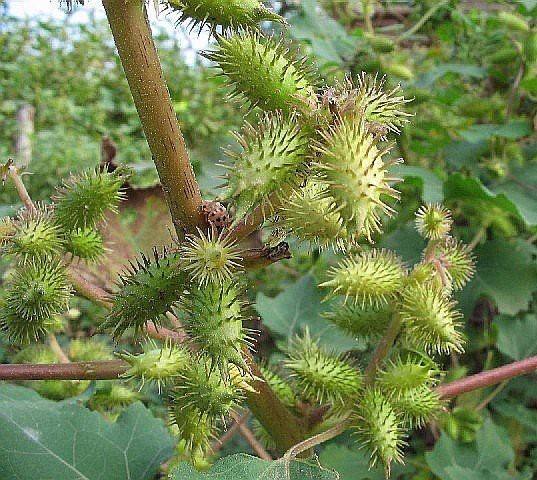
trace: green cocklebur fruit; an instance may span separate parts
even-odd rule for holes
[[[426,361],[422,358],[410,356],[403,358],[399,356],[394,359],[390,360],[384,368],[378,374],[376,384],[380,388],[392,399],[398,399],[420,387],[434,385],[436,382],[435,376],[437,369],[432,360]]]
[[[213,32],[220,26],[224,31],[241,27],[255,27],[259,22],[268,20],[277,22],[284,23],[284,19],[266,7],[258,0],[166,0],[166,4],[171,10],[179,12],[179,16],[178,23],[190,23],[192,29],[197,27],[201,30],[204,26],[208,25]]]
[[[371,453],[370,466],[375,466],[380,460],[384,465],[387,478],[389,475],[392,461],[403,463],[403,448],[406,444],[403,438],[403,431],[401,427],[401,420],[388,399],[378,388],[368,388],[363,394],[354,409],[351,418],[351,426],[359,443]]]
[[[88,261],[93,262],[99,259],[105,252],[104,242],[101,233],[93,228],[88,228],[82,229],[78,228],[65,234],[65,250],[75,256]]]
[[[192,288],[188,294],[183,298],[181,305],[186,313],[184,320],[185,331],[199,344],[203,346],[203,352],[208,356],[210,364],[216,366],[221,370],[225,370],[229,363],[236,365],[241,368],[245,368],[245,363],[242,354],[242,349],[248,342],[248,335],[242,324],[242,309],[243,305],[240,296],[242,292],[241,288],[229,281],[222,284],[211,283],[199,288]]]
[[[68,282],[65,267],[59,263],[51,263],[43,261],[33,261],[24,265],[18,266],[10,277],[5,291],[4,304],[0,314],[0,320],[3,329],[12,342],[23,344],[38,340],[46,333],[52,317],[63,312],[67,309],[72,288]]]
[[[306,151],[308,147],[309,137],[299,126],[295,114],[285,118],[280,112],[263,115],[257,126],[246,124],[242,134],[234,134],[241,148],[241,152],[226,151],[227,155],[233,160],[233,164],[228,167],[229,171],[227,178],[227,197],[232,198],[236,208],[236,217],[241,218],[259,204],[267,200],[271,194],[297,182],[297,173],[304,168]]]
[[[252,108],[258,106],[264,110],[280,110],[287,113],[296,108],[303,109],[316,103],[315,87],[315,76],[312,69],[305,58],[300,58],[295,52],[291,52],[283,42],[264,38],[256,33],[244,30],[227,37],[221,36],[217,37],[218,43],[214,50],[206,52],[202,55],[216,63],[232,88],[231,97],[239,97]]]
[[[391,320],[393,313],[391,309],[387,306],[376,308],[372,306],[363,308],[362,306],[348,303],[342,303],[332,307],[332,310],[323,315],[326,319],[351,336],[355,338],[363,338],[369,340],[373,340],[381,337],[386,330]]]
[[[125,169],[117,168],[114,172],[91,170],[78,175],[73,175],[58,189],[53,199],[55,203],[55,217],[60,226],[66,231],[96,227],[95,226],[104,219],[106,211],[110,210],[116,213],[118,204],[124,197],[121,188],[128,176]]]
[[[463,351],[464,336],[459,332],[459,320],[463,315],[455,309],[455,303],[445,296],[441,290],[427,285],[416,284],[408,287],[403,291],[399,314],[403,323],[405,341],[410,345],[430,353],[448,353],[452,351],[459,352]]]
[[[182,268],[191,274],[192,279],[196,281],[202,286],[212,283],[218,284],[231,279],[233,274],[238,270],[242,268],[240,252],[236,247],[235,242],[227,237],[224,232],[216,234],[213,230],[206,235],[199,230],[197,235],[188,236],[178,252],[182,260]]]
[[[391,147],[380,147],[379,138],[369,133],[364,119],[356,115],[348,115],[339,119],[335,125],[320,133],[321,139],[314,147],[318,154],[315,164],[322,175],[322,179],[328,186],[330,195],[334,198],[348,229],[354,231],[370,240],[373,234],[380,231],[381,222],[380,214],[391,215],[394,210],[385,203],[386,197],[398,198],[398,193],[390,184],[399,180],[390,176],[388,172],[390,166],[400,162],[397,160],[383,160]]]
[[[203,413],[194,406],[189,405],[185,405],[181,396],[173,395],[170,400],[169,414],[172,425],[176,427],[179,438],[184,442],[186,447],[192,454],[197,451],[206,452],[210,446],[210,441],[215,435],[217,428],[215,419]]]
[[[296,396],[293,390],[289,384],[269,366],[264,364],[260,364],[259,367],[265,381],[272,389],[278,398],[287,406],[293,408],[296,404]]]
[[[180,298],[184,290],[186,282],[186,275],[179,267],[179,259],[165,249],[158,251],[155,247],[152,260],[143,254],[136,260],[119,276],[118,287],[113,299],[113,304],[100,329],[111,329],[114,338],[118,338],[129,328],[133,328],[137,334],[151,321],[157,325],[161,323],[162,318],[167,312],[171,312],[172,308]]]
[[[336,249],[344,249],[348,244],[353,242],[353,238],[349,236],[343,220],[337,208],[335,200],[330,196],[327,186],[316,180],[311,178],[306,181],[305,185],[294,189],[289,198],[285,199],[278,211],[278,224],[295,235],[301,240],[306,241],[321,248],[332,247]]]
[[[319,404],[330,403],[337,409],[349,403],[359,393],[362,382],[361,374],[345,358],[340,355],[333,354],[320,347],[310,336],[306,329],[303,336],[294,338],[288,349],[288,358],[285,362],[285,367],[292,372],[292,377],[295,381],[297,389],[306,400]]]
[[[319,286],[331,289],[329,297],[336,295],[344,295],[346,301],[350,299],[355,305],[359,305],[363,308],[370,307],[378,308],[385,305],[399,293],[403,283],[405,272],[403,265],[399,258],[391,251],[374,249],[355,256],[345,258],[336,266],[331,268],[328,272],[330,279]]]
[[[438,394],[433,388],[426,384],[411,389],[407,389],[398,396],[392,399],[392,405],[401,415],[403,422],[410,428],[420,428],[433,419],[440,411],[442,407],[442,403]]]
[[[473,275],[475,270],[474,261],[471,252],[467,246],[449,237],[440,247],[442,261],[445,266],[454,289],[459,290],[463,288]]]
[[[419,233],[425,238],[432,240],[437,240],[446,237],[450,232],[452,224],[451,212],[441,205],[439,204],[428,204],[420,207],[416,214],[416,227]]]
[[[385,76],[379,80],[377,75],[369,75],[363,72],[354,81],[349,76],[340,84],[336,85],[334,97],[341,115],[348,113],[355,113],[358,117],[362,117],[368,122],[385,126],[388,131],[399,133],[402,126],[407,123],[412,115],[403,110],[403,106],[410,101],[403,96],[399,85],[389,90],[385,91]]]
[[[24,263],[34,260],[46,260],[54,257],[60,254],[62,247],[62,240],[59,228],[55,223],[50,209],[43,205],[38,205],[36,212],[24,210],[18,215],[16,219],[6,222],[6,233],[0,241],[3,247],[2,249],[4,253],[16,256],[18,260]]]
[[[116,355],[126,361],[131,366],[122,376],[126,378],[137,379],[141,380],[141,384],[140,388],[147,382],[153,382],[157,384],[159,392],[164,385],[169,384],[175,380],[184,372],[188,365],[192,360],[189,353],[185,348],[175,344],[167,343],[159,348],[153,341],[143,345],[143,352],[139,354],[121,353]]]

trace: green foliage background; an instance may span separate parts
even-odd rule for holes
[[[406,163],[395,172],[404,179],[402,201],[395,206],[399,213],[387,226],[379,245],[393,248],[409,263],[415,262],[424,244],[410,226],[415,209],[425,201],[444,202],[454,213],[456,235],[476,245],[477,273],[460,297],[469,339],[465,355],[445,359],[448,380],[537,354],[537,137],[537,63],[528,32],[517,31],[500,20],[499,11],[514,11],[536,30],[536,1],[488,2],[418,0],[414,2],[379,2],[375,19],[377,37],[395,39],[429,12],[433,14],[415,34],[383,46],[363,30],[359,2],[336,0],[304,0],[300,2],[274,2],[290,22],[288,34],[300,43],[330,81],[363,71],[386,73],[390,85],[401,82],[415,116],[396,144]],[[134,167],[136,187],[152,186],[157,182],[154,167],[106,24],[92,17],[83,25],[62,21],[22,20],[0,15],[0,157],[12,156],[16,111],[24,101],[36,107],[33,159],[25,179],[33,198],[46,198],[65,174],[98,164],[101,137],[108,134],[118,145],[119,160]],[[485,408],[479,408],[493,389],[463,395],[455,401],[453,413],[446,413],[433,427],[412,435],[406,466],[395,470],[392,477],[421,480],[531,479],[537,469],[537,388],[534,377],[523,377],[502,386]],[[305,326],[339,351],[351,351],[360,361],[369,347],[328,328],[321,315],[325,308],[316,285],[335,258],[331,253],[312,252],[293,244],[294,258],[251,276],[258,290],[254,314],[262,318],[262,337],[258,349],[278,362],[278,348]],[[179,41],[163,31],[157,34],[159,51],[174,104],[204,191],[214,191],[221,147],[229,141],[228,131],[241,125],[241,112],[225,101],[222,87],[203,63],[186,63]],[[70,404],[54,403],[20,387],[0,386],[2,432],[11,448],[0,446],[0,478],[13,479],[9,457],[14,445],[45,456],[47,476],[62,479],[99,477],[91,468],[78,478],[68,466],[77,463],[63,444],[92,415],[85,407],[104,387],[96,383]],[[134,451],[148,453],[149,444],[159,453],[148,459],[123,457],[111,447],[102,453],[116,469],[130,468],[129,477],[117,470],[106,471],[106,478],[154,478],[157,463],[171,456],[170,438],[161,432],[162,405],[156,392],[146,388],[139,394],[145,405],[135,404],[124,411],[114,425],[106,424],[98,436],[112,435],[115,443],[127,435]],[[319,465],[338,470],[342,479],[383,479],[382,472],[367,469],[367,458],[344,436],[319,449]],[[244,455],[223,460],[236,468],[231,474],[218,463],[207,474],[194,474],[187,465],[181,465],[174,478],[281,478],[281,464],[267,465]],[[41,422],[27,413],[16,419],[19,406],[38,410],[44,422],[66,422],[61,436],[32,437],[32,421]],[[72,330],[90,331],[100,313],[82,302],[82,316],[70,321]],[[295,466],[291,479],[332,478],[331,473],[316,467]],[[2,215],[12,213],[19,203],[9,184],[0,194]],[[221,454],[249,452],[247,445],[237,437]],[[1,353],[8,362],[15,353],[6,345]],[[384,12],[405,7],[402,19]],[[133,434],[134,429],[139,417],[144,423],[143,433]],[[100,442],[86,439],[84,448],[92,449]],[[38,478],[29,466],[24,478]],[[61,469],[52,459],[62,458]],[[119,412],[105,414],[114,420]]]

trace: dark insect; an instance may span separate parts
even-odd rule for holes
[[[231,220],[226,208],[222,203],[215,201],[203,201],[201,208],[201,210],[207,222],[215,227],[220,230],[229,226]]]

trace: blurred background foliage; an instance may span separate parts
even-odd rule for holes
[[[411,225],[415,210],[424,202],[444,202],[454,213],[456,235],[475,247],[477,274],[458,299],[466,318],[467,353],[445,359],[448,380],[537,354],[537,1],[434,0],[396,1],[323,0],[286,0],[271,4],[290,22],[286,34],[301,44],[302,51],[312,56],[326,81],[333,82],[364,71],[386,75],[388,87],[401,82],[414,117],[397,140],[397,153],[406,160],[395,172],[404,179],[397,217],[387,222],[384,235],[376,239],[380,245],[396,249],[408,263],[416,262],[423,245]],[[169,243],[168,218],[156,188],[157,177],[107,25],[98,16],[88,15],[87,21],[24,19],[9,16],[9,1],[0,18],[0,156],[15,156],[16,113],[24,103],[35,107],[32,161],[24,178],[34,199],[48,199],[60,177],[99,164],[102,136],[109,136],[117,147],[117,161],[131,165],[135,171],[126,208],[107,226],[111,252],[97,277],[108,285],[126,258],[157,243]],[[423,480],[531,479],[537,470],[537,382],[530,375],[493,388],[461,396],[435,424],[412,435],[406,467],[393,471],[393,477]],[[358,360],[367,358],[367,345],[328,329],[321,315],[325,308],[314,279],[321,278],[335,255],[292,244],[294,258],[251,275],[253,326],[261,331],[256,349],[278,363],[278,348],[304,326],[340,351],[352,351]],[[231,142],[229,131],[240,127],[244,112],[224,100],[225,92],[206,64],[186,56],[186,39],[157,27],[156,37],[171,96],[203,190],[209,195],[218,195],[220,148]],[[158,417],[164,414],[157,392],[145,387],[139,394],[134,386],[120,388],[121,383],[99,382],[89,385],[72,385],[58,393],[55,383],[36,388],[41,395],[55,399],[76,396],[81,402],[113,419],[132,402],[140,398]],[[340,438],[319,450],[321,464],[339,470],[342,480],[383,478],[381,471],[367,470],[367,458],[346,438]],[[61,343],[68,348],[72,338],[91,335],[100,318],[99,309],[81,300],[65,315]],[[0,193],[1,215],[12,214],[19,203],[9,183]],[[248,451],[246,443],[237,435],[220,453]],[[7,362],[19,354],[6,345],[1,352]],[[373,32],[364,25],[364,5],[371,16]],[[174,21],[163,16],[158,23]]]

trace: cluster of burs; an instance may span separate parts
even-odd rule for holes
[[[397,329],[394,348],[379,368],[365,375],[351,358],[325,350],[306,332],[289,343],[283,368],[278,372],[262,367],[264,376],[284,405],[299,415],[305,405],[325,411],[322,422],[306,434],[313,435],[346,418],[358,442],[370,451],[372,465],[381,461],[388,471],[392,461],[401,461],[407,429],[421,426],[438,412],[442,404],[434,389],[442,373],[432,356],[462,351],[463,339],[451,295],[465,284],[473,270],[471,254],[450,235],[452,223],[449,212],[439,205],[425,205],[417,214],[416,227],[428,241],[421,261],[410,270],[394,253],[366,246],[379,233],[382,219],[390,215],[397,195],[389,170],[395,163],[387,137],[398,132],[410,115],[402,110],[406,102],[398,87],[386,90],[383,80],[365,74],[323,87],[313,66],[282,40],[262,35],[258,22],[273,21],[284,27],[285,21],[256,0],[168,0],[165,7],[180,21],[212,30],[215,46],[204,54],[227,81],[231,97],[260,112],[257,125],[247,124],[237,137],[237,145],[227,151],[230,163],[224,194],[236,221],[261,210],[267,225],[319,248],[333,248],[344,258],[328,271],[322,285],[332,308],[325,318],[352,336],[366,339],[373,345],[390,329]],[[212,438],[255,383],[245,354],[251,334],[242,324],[245,310],[240,248],[227,236],[228,229],[212,225],[207,232],[201,232],[168,249],[155,249],[151,257],[141,256],[121,274],[109,313],[100,328],[118,339],[126,332],[142,333],[149,321],[159,326],[174,314],[191,340],[184,343],[146,344],[141,354],[121,354],[130,365],[127,377],[155,383],[168,394],[171,421],[182,451],[201,465]],[[54,318],[66,309],[71,291],[66,270],[71,257],[96,260],[104,248],[96,227],[106,211],[120,201],[124,172],[91,172],[64,183],[51,207],[41,207],[1,226],[4,249],[16,259],[2,301],[2,327],[13,343],[35,341],[54,328]],[[258,423],[257,434],[271,446],[270,434]]]

